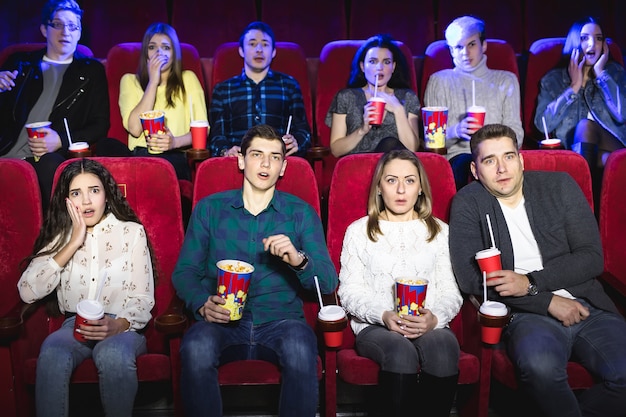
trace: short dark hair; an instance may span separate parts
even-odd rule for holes
[[[408,64],[404,54],[396,42],[390,35],[384,34],[378,34],[366,40],[358,49],[352,61],[350,77],[347,86],[349,88],[359,88],[367,85],[367,81],[364,73],[360,66],[365,60],[366,55],[369,50],[376,47],[387,49],[392,53],[393,61],[396,65],[395,69],[387,85],[391,88],[403,88],[407,89],[411,88]]]
[[[83,10],[79,6],[74,0],[49,0],[44,6],[42,10],[41,19],[41,25],[47,25],[51,21],[55,13],[61,10],[65,10],[70,11],[77,15],[80,23],[83,14]]]
[[[245,134],[242,139],[241,146],[241,154],[245,156],[248,148],[250,147],[251,141],[255,138],[260,138],[268,140],[275,140],[280,142],[281,144],[282,155],[285,156],[286,152],[286,146],[284,142],[273,127],[265,124],[257,125],[250,128]]]
[[[245,37],[245,36],[249,31],[254,30],[258,30],[268,35],[271,39],[272,49],[275,49],[275,36],[273,31],[269,25],[260,21],[256,21],[249,24],[241,33],[239,40],[239,45],[242,49]]]
[[[473,134],[470,141],[470,146],[472,157],[475,163],[478,155],[478,146],[485,140],[504,137],[510,138],[513,142],[516,149],[518,148],[516,135],[513,129],[508,126],[500,124],[487,124]]]

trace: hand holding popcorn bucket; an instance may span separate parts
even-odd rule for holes
[[[216,263],[218,269],[217,290],[217,294],[227,302],[222,307],[230,311],[230,320],[232,321],[241,319],[247,298],[251,275],[255,268],[250,264],[242,261],[234,260],[223,260]]]
[[[140,114],[140,118],[143,130],[144,136],[147,142],[150,135],[155,134],[165,134],[165,112],[160,110],[151,110],[153,111],[144,112]],[[159,154],[163,151],[152,149],[147,143],[148,152],[152,154]]]

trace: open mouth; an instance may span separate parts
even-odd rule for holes
[[[87,209],[83,211],[83,216],[86,217],[91,217],[95,214],[95,210],[91,209]]]

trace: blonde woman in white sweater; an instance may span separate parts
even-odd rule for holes
[[[430,416],[448,416],[455,395],[458,373],[459,345],[448,324],[460,310],[462,299],[451,267],[448,245],[448,226],[432,215],[432,198],[429,182],[422,164],[412,151],[398,150],[383,155],[377,165],[370,189],[368,204],[368,215],[355,221],[347,229],[342,248],[339,293],[342,304],[352,317],[352,328],[356,335],[356,348],[359,354],[375,361],[380,365],[379,387],[382,398],[378,403],[385,403],[384,416],[404,416],[414,414],[415,404],[419,404],[420,412]],[[400,276],[412,276],[429,280],[424,308],[419,309],[419,315],[398,315],[395,310],[394,279]]]

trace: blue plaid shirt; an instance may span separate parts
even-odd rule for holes
[[[199,320],[203,318],[196,312],[217,289],[217,271],[216,262],[223,259],[235,259],[247,262],[254,266],[245,310],[252,313],[254,325],[282,319],[304,319],[303,307],[298,292],[303,289],[315,291],[314,276],[318,275],[322,293],[331,293],[337,288],[338,278],[326,246],[321,221],[314,209],[304,201],[290,194],[276,191],[268,207],[256,216],[245,210],[241,190],[231,190],[207,196],[197,204],[192,214],[183,245],[172,279],[178,295]],[[305,252],[310,260],[304,271],[296,271],[286,263],[263,249],[263,238],[277,234],[284,234],[289,237],[296,248]]]
[[[286,132],[289,118],[292,114],[292,122],[290,132],[297,140],[299,149],[295,155],[305,157],[307,149],[311,146],[311,133],[304,107],[302,94],[298,83],[293,77],[270,70],[265,78],[257,84],[246,75],[244,69],[241,74],[216,85],[213,91],[209,115],[210,121],[210,147],[212,156],[220,156],[222,151],[240,145],[242,138],[250,127],[261,124],[267,124],[273,127],[282,137]]]

